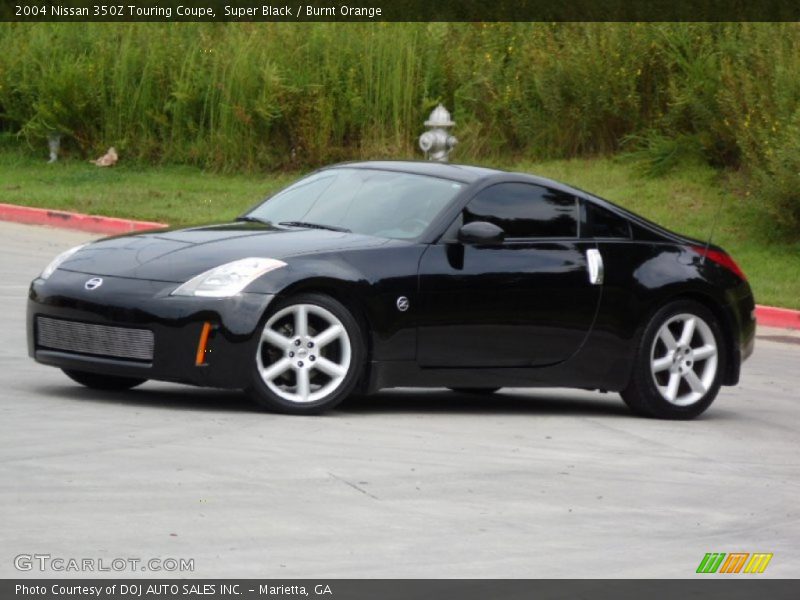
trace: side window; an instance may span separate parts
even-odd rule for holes
[[[585,237],[605,238],[618,238],[629,239],[631,236],[630,225],[628,220],[613,213],[589,201],[585,201],[586,214],[586,230],[584,234]]]
[[[464,222],[485,221],[495,224],[504,229],[508,238],[574,237],[578,235],[577,203],[574,196],[536,185],[520,183],[505,183],[492,186],[479,192],[464,209]]]

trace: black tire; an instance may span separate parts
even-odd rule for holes
[[[468,394],[489,395],[494,393],[501,389],[500,387],[482,388],[451,387],[447,389],[455,392]]]
[[[143,383],[148,380],[144,378],[132,378],[106,375],[69,369],[61,369],[65,374],[74,381],[87,387],[92,389],[112,391],[120,391],[130,389]]]
[[[621,393],[622,399],[635,414],[653,418],[680,420],[692,419],[703,413],[712,403],[718,394],[726,364],[725,339],[719,323],[711,311],[701,304],[690,300],[679,300],[664,306],[653,315],[639,339],[631,378],[627,386]],[[716,344],[716,371],[710,384],[699,398],[686,405],[679,405],[668,400],[663,396],[656,384],[656,377],[670,377],[672,373],[671,367],[657,376],[651,364],[655,339],[662,327],[673,319],[684,314],[699,317],[707,325]],[[688,383],[679,377],[679,391],[684,389],[687,394],[691,391]],[[700,365],[703,359],[696,359],[692,364]],[[696,330],[694,335],[699,335]]]
[[[272,307],[261,324],[261,332],[265,328],[271,319],[282,311],[298,305],[313,305],[330,312],[343,326],[349,341],[350,359],[346,373],[338,386],[326,395],[316,400],[305,402],[292,401],[276,393],[262,378],[258,361],[266,364],[264,352],[276,352],[275,348],[266,348],[258,342],[253,349],[255,356],[252,363],[250,384],[246,390],[253,400],[267,410],[289,414],[302,415],[318,414],[334,408],[354,392],[364,373],[367,355],[367,350],[363,328],[347,307],[337,300],[327,295],[315,293],[305,293],[288,298]],[[310,377],[316,377],[311,361],[304,364],[309,370]],[[318,352],[321,358],[326,350],[320,349],[307,351]],[[312,325],[309,320],[309,332]],[[294,367],[289,367],[296,374]],[[306,357],[311,360],[311,354]],[[261,352],[261,359],[257,358]]]

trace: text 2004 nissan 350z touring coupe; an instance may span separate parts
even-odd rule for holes
[[[31,284],[28,308],[29,353],[40,363],[56,366],[77,382],[93,388],[122,390],[152,379],[247,390],[263,407],[291,413],[315,413],[335,406],[350,394],[366,394],[383,388],[440,386],[489,395],[501,387],[568,387],[617,391],[636,414],[681,420],[699,415],[712,403],[721,385],[736,385],[743,360],[754,350],[754,298],[743,273],[721,248],[672,233],[602,199],[551,180],[476,167],[416,162],[362,162],[325,168],[303,178],[230,223],[126,235],[93,242],[61,253]]]

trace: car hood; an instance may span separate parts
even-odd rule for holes
[[[356,234],[313,229],[280,229],[265,225],[250,223],[231,223],[175,230],[161,230],[109,238],[89,244],[60,265],[60,269],[93,275],[122,277],[181,283],[202,272],[234,260],[249,257],[263,257],[283,259],[303,254],[333,252],[384,245],[391,240]]]

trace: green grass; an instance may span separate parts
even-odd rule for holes
[[[657,178],[644,177],[635,164],[618,159],[577,159],[504,165],[508,169],[539,174],[572,184],[609,199],[673,230],[705,240],[716,217],[720,215],[713,240],[728,250],[747,273],[759,303],[800,309],[800,242],[790,242],[777,234],[763,205],[752,197],[738,191],[738,180],[709,167],[686,165],[670,174]],[[192,167],[141,168],[122,165],[111,169],[101,169],[84,162],[66,161],[50,165],[11,153],[0,153],[0,202],[68,210],[185,225],[230,219],[301,174],[224,175],[207,173]]]
[[[112,168],[99,168],[87,162],[67,161],[50,164],[0,152],[0,202],[168,223],[174,225],[186,225],[232,219],[248,207],[286,184],[295,177],[288,175],[261,175],[235,176],[206,173],[195,167],[157,167],[151,168],[120,166]]]

